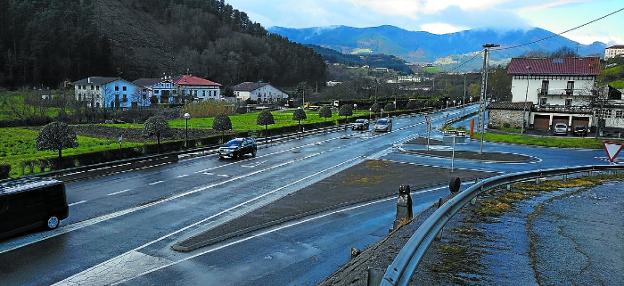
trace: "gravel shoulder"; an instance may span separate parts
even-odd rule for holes
[[[288,195],[276,201],[242,216],[192,237],[178,242],[173,246],[174,250],[185,252],[216,243],[288,221],[334,209],[396,195],[400,184],[409,184],[413,191],[426,188],[448,184],[451,176],[450,169],[428,167],[382,160],[369,160],[296,192]],[[492,176],[494,173],[465,170],[457,170],[451,175],[460,177],[464,181]]]

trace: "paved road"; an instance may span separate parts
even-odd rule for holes
[[[396,118],[393,133],[385,134],[355,133],[348,139],[342,139],[344,133],[323,134],[262,149],[258,157],[239,161],[220,161],[213,156],[183,161],[176,164],[67,184],[71,216],[55,231],[29,234],[0,243],[0,260],[12,262],[0,264],[0,277],[3,285],[38,285],[55,283],[76,274],[76,278],[90,277],[104,284],[131,277],[170,261],[169,245],[178,238],[191,235],[208,227],[228,220],[338,172],[367,158],[377,158],[389,152],[393,146],[424,130],[423,116]],[[456,117],[460,112],[455,109],[435,114],[434,123],[439,125],[447,115]],[[106,268],[108,277],[95,276],[83,271],[95,266],[94,270]],[[142,253],[154,250],[167,253],[164,259]]]

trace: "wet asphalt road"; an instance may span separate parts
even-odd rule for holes
[[[214,223],[219,223],[336,173],[365,159],[382,155],[390,150],[394,144],[424,130],[423,116],[396,118],[393,132],[386,134],[356,133],[349,139],[342,139],[344,133],[332,133],[312,136],[262,149],[257,158],[237,161],[220,161],[213,156],[183,161],[175,164],[144,170],[130,172],[68,184],[67,189],[71,215],[69,219],[62,222],[62,227],[54,231],[28,234],[0,243],[0,261],[12,263],[0,263],[0,280],[3,285],[42,285],[54,283],[86,270],[101,263],[132,251],[160,247],[168,251],[167,243]],[[436,114],[434,122],[439,125],[447,114],[458,114],[457,109]],[[133,268],[127,263],[123,263],[116,268]],[[112,281],[97,276],[104,285]]]
[[[351,246],[363,248],[385,236],[394,216],[394,204],[391,200],[331,214],[317,219],[308,220],[261,235],[255,235],[219,246],[183,255],[170,251],[169,247],[177,240],[191,235],[214,224],[219,224],[338,172],[367,158],[378,158],[411,163],[449,167],[450,160],[413,156],[390,151],[393,144],[417,134],[425,135],[423,116],[396,118],[393,133],[380,135],[356,132],[351,139],[341,139],[344,133],[318,135],[262,149],[257,158],[238,161],[219,161],[214,156],[182,161],[176,164],[68,184],[71,217],[57,231],[26,235],[0,243],[0,261],[12,261],[0,264],[0,280],[2,285],[45,285],[60,281],[94,285],[121,282],[128,284],[233,285],[280,285],[284,284],[307,285],[316,284],[346,261]],[[509,172],[528,169],[605,163],[596,157],[604,156],[601,151],[563,150],[494,144],[486,144],[487,150],[530,154],[542,160],[532,164],[497,164],[464,160],[456,160],[456,167]],[[442,189],[415,195],[415,205],[420,208],[447,192]],[[439,125],[448,113],[462,113],[452,110],[434,115],[434,123]],[[458,148],[471,149],[478,145],[471,143]]]

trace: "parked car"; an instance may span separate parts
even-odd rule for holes
[[[554,135],[567,135],[568,131],[568,127],[566,124],[560,123],[556,123],[553,130]]]
[[[63,182],[54,179],[34,178],[23,178],[14,180],[4,181],[0,183],[0,239],[20,233],[24,231],[43,226],[44,227],[51,230],[57,228],[62,220],[67,218],[69,214],[69,209],[66,197],[65,186]]]
[[[586,136],[588,134],[588,130],[587,126],[576,126],[573,131],[574,135],[579,136]]]
[[[365,131],[369,130],[369,121],[365,119],[357,119],[352,125],[352,130],[360,130]]]
[[[255,157],[257,153],[257,144],[254,138],[236,138],[229,141],[219,148],[218,151],[219,158],[222,159],[227,157],[234,158],[238,158],[244,155],[249,154],[253,157]]]
[[[377,132],[391,132],[392,130],[392,119],[388,118],[377,119],[375,126],[374,127],[374,131]]]

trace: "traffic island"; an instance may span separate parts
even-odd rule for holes
[[[443,142],[439,140],[433,139],[429,139],[421,137],[420,137],[413,139],[406,142],[404,143],[406,144],[426,145],[427,145],[429,141],[429,145],[443,145]]]
[[[172,248],[177,251],[186,252],[244,235],[290,221],[331,210],[342,208],[347,206],[397,195],[397,191],[400,185],[410,185],[412,191],[448,184],[451,177],[461,177],[464,181],[493,176],[495,173],[466,170],[456,170],[452,173],[447,169],[406,164],[383,160],[368,160],[326,179],[286,196],[263,207],[185,240],[177,242]]]
[[[481,153],[473,151],[455,151],[454,153],[455,159],[462,159],[484,161],[494,162],[513,163],[526,163],[537,160],[536,158],[525,155],[520,154],[497,152],[485,152]],[[453,156],[453,150],[402,150],[403,153],[420,155],[436,157],[449,158]]]

